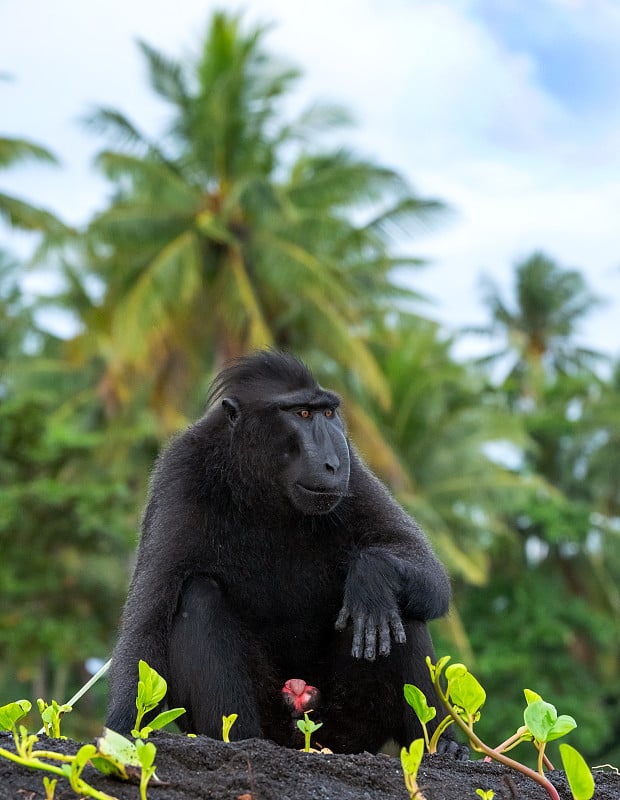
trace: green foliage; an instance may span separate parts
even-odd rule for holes
[[[417,783],[417,777],[423,754],[425,743],[423,739],[415,739],[408,748],[401,748],[400,758],[404,776],[405,784],[411,800],[424,800],[424,796],[421,792]]]
[[[573,717],[566,715],[558,716],[556,708],[551,704],[547,703],[538,696],[533,701],[528,700],[528,704],[524,712],[524,722],[534,739],[539,743],[546,743],[562,737],[578,726]]]
[[[51,779],[46,776],[43,779],[46,800],[54,800],[55,790],[58,780],[57,778]]]
[[[0,582],[4,590],[0,615],[0,688],[4,670],[25,682],[32,682],[40,694],[65,694],[68,668],[81,668],[87,657],[108,651],[117,626],[118,610],[125,594],[126,578],[121,559],[133,546],[134,502],[124,485],[94,455],[103,438],[84,429],[79,419],[57,419],[55,398],[36,393],[13,391],[0,402],[0,551]],[[46,686],[47,675],[58,677],[51,688]]]
[[[133,732],[137,739],[133,742],[113,731],[104,728],[104,735],[98,738],[96,746],[89,744],[83,745],[74,756],[66,756],[51,750],[42,751],[34,749],[39,737],[28,732],[25,726],[16,724],[31,711],[31,703],[26,700],[19,700],[0,707],[0,729],[8,730],[13,734],[15,753],[0,747],[0,756],[29,768],[46,771],[67,778],[74,792],[80,796],[92,797],[96,800],[115,800],[108,795],[87,784],[81,777],[87,762],[102,773],[124,780],[139,776],[141,800],[146,800],[147,785],[155,775],[155,744],[142,741],[152,729],[161,727],[169,721],[184,713],[184,709],[173,709],[157,716],[152,725]],[[139,673],[138,696],[136,703],[138,710],[137,729],[141,720],[141,714],[151,710],[165,697],[167,683],[146,662],[140,661]],[[60,716],[67,710],[71,710],[69,706],[60,706],[54,699],[50,705],[39,699],[38,705],[46,728],[55,738],[59,737]],[[44,784],[47,799],[53,798],[57,781],[45,777]]]
[[[609,705],[609,698],[615,696],[615,661],[609,657],[614,650],[614,636],[608,615],[592,607],[582,598],[571,596],[561,578],[545,564],[534,566],[521,565],[518,553],[505,553],[496,562],[496,574],[487,587],[468,591],[457,599],[457,607],[465,619],[480,621],[480,627],[472,623],[468,630],[472,648],[476,655],[477,669],[489,694],[497,701],[485,711],[483,726],[487,736],[499,740],[503,735],[505,719],[521,716],[522,696],[518,688],[521,682],[535,680],[541,696],[554,696],[563,707],[574,709],[579,725],[574,734],[575,745],[591,760],[604,761],[606,742],[613,743],[613,709]],[[589,653],[598,653],[601,665],[589,658]],[[581,653],[588,655],[584,660],[575,656]],[[581,641],[588,646],[582,650]]]
[[[167,710],[156,715],[145,728],[140,726],[144,715],[155,709],[163,700],[167,691],[167,683],[161,675],[144,661],[139,660],[139,677],[136,701],[137,715],[132,735],[137,738],[146,739],[153,730],[161,729],[185,713],[185,708],[176,708]]]
[[[544,764],[552,768],[545,756],[545,747],[548,742],[566,735],[576,727],[574,719],[566,715],[559,716],[554,706],[544,701],[537,693],[526,689],[524,693],[527,704],[524,714],[525,725],[504,743],[493,748],[486,744],[473,729],[480,716],[480,710],[486,699],[486,693],[477,680],[462,663],[448,666],[451,657],[444,657],[435,664],[427,657],[426,661],[432,681],[438,696],[452,719],[467,736],[473,749],[518,771],[531,778],[542,786],[553,800],[559,800],[558,792],[545,775]],[[566,762],[570,771],[569,782],[572,791],[574,784],[578,794],[574,794],[575,800],[590,800],[594,789],[593,780],[589,769],[579,754],[571,748],[566,753]],[[538,773],[524,764],[506,756],[506,752],[523,741],[532,741],[538,752]],[[423,709],[424,704],[416,703]],[[442,679],[445,674],[445,686]],[[589,794],[590,782],[592,790]]]
[[[416,686],[409,684],[405,684],[404,689],[405,698],[408,704],[412,707],[418,718],[422,726],[424,739],[424,743],[429,753],[436,753],[439,739],[446,729],[453,722],[449,716],[445,717],[436,728],[432,736],[429,737],[427,723],[436,718],[437,710],[433,707],[429,707],[424,693]]]
[[[155,745],[151,742],[145,742],[137,739],[136,744],[137,755],[141,765],[140,790],[140,794],[141,800],[146,800],[146,792],[148,784],[155,772],[155,768],[154,761],[156,753]]]
[[[445,674],[448,683],[447,692],[452,703],[461,717],[467,724],[472,725],[480,718],[480,710],[486,701],[486,692],[477,680],[467,669],[464,664],[454,664],[446,667]]]
[[[594,795],[595,786],[592,774],[587,764],[579,752],[570,745],[563,743],[559,747],[563,765],[567,776],[573,797],[577,800],[590,800]]]
[[[10,703],[0,708],[0,729],[4,728],[12,732],[15,745],[15,753],[0,747],[0,757],[21,765],[30,769],[45,771],[68,779],[73,791],[81,797],[91,797],[95,800],[116,800],[109,795],[96,789],[84,781],[81,776],[85,766],[97,754],[97,748],[89,744],[83,745],[74,756],[67,756],[51,751],[33,750],[38,738],[35,734],[30,734],[24,725],[17,726],[17,722],[30,711],[31,705],[29,701],[22,700]],[[53,797],[57,782],[46,777],[43,781],[47,798]]]
[[[105,332],[78,341],[83,358],[102,358],[110,408],[127,407],[135,397],[135,382],[149,389],[148,403],[164,428],[179,427],[191,387],[213,366],[212,353],[216,362],[261,346],[276,345],[353,369],[367,391],[385,408],[389,405],[389,388],[368,344],[365,328],[377,305],[414,294],[396,287],[390,278],[393,268],[414,266],[416,260],[391,253],[390,228],[410,228],[440,211],[440,203],[416,198],[398,173],[353,155],[347,148],[320,150],[320,140],[347,119],[339,109],[318,106],[294,120],[283,119],[282,109],[300,73],[269,58],[264,49],[265,28],[245,26],[239,16],[220,12],[213,14],[200,50],[193,60],[178,61],[142,42],[151,87],[170,109],[168,130],[148,137],[140,133],[140,127],[116,110],[100,109],[89,121],[96,131],[110,136],[118,149],[101,152],[97,162],[115,189],[110,206],[92,220],[86,235],[90,273],[105,284],[101,306],[87,310],[87,323]]]
[[[304,712],[304,720],[297,720],[297,726],[304,735],[305,741],[304,752],[310,752],[311,737],[313,733],[321,727],[324,723],[314,723],[309,717],[308,712]]]
[[[61,705],[53,699],[51,705],[42,699],[38,699],[37,704],[45,730],[46,735],[51,738],[67,738],[60,735],[60,722],[61,718],[64,714],[72,711],[72,706],[65,704]]]
[[[0,730],[15,731],[16,723],[30,712],[32,705],[28,700],[19,700],[0,707]]]
[[[436,715],[436,709],[433,707],[429,707],[424,693],[416,686],[409,684],[405,684],[404,689],[404,693],[406,701],[414,710],[420,721],[424,725],[433,719]]]
[[[235,713],[227,716],[223,716],[222,721],[222,737],[223,741],[227,743],[230,741],[229,737],[231,729],[239,716]]]
[[[487,790],[477,789],[476,794],[483,800],[493,800],[495,793],[493,790]]]
[[[121,780],[127,780],[136,775],[141,766],[135,743],[116,732],[104,727],[103,735],[96,739],[97,753],[91,760],[94,767],[103,774],[111,775]]]

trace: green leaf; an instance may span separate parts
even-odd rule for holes
[[[436,708],[428,706],[427,700],[424,694],[417,686],[410,684],[404,684],[404,695],[407,702],[413,709],[421,723],[425,724],[431,720],[436,716]]]
[[[222,738],[224,742],[228,743],[229,741],[230,730],[238,718],[238,714],[234,713],[227,716],[223,714],[222,721]]]
[[[574,800],[589,800],[593,797],[595,788],[594,780],[591,772],[587,764],[579,752],[569,744],[561,744],[559,748],[563,764]]]
[[[446,673],[446,677],[448,680],[448,695],[452,703],[461,708],[466,712],[468,716],[475,716],[483,705],[486,699],[486,693],[484,689],[475,677],[461,664],[455,664],[447,668]]]
[[[297,722],[297,726],[304,734],[309,733],[313,733],[321,727],[322,727],[323,723],[316,723],[309,719],[299,720]]]
[[[547,741],[552,741],[564,736],[577,727],[577,724],[573,717],[566,715],[560,715],[556,721],[552,729],[548,735]]]
[[[129,778],[127,767],[130,766],[138,768],[140,765],[135,744],[120,734],[108,728],[104,728],[104,735],[96,740],[97,752],[91,759],[93,766],[102,773],[114,776],[124,780]]]
[[[154,719],[150,721],[149,726],[152,730],[158,730],[164,727],[185,713],[185,708],[173,708],[158,714]]]
[[[151,742],[146,742],[138,740],[136,744],[137,755],[143,770],[148,770],[153,767],[156,753],[156,746]]]
[[[139,660],[139,672],[138,695],[145,708],[145,711],[149,711],[156,707],[165,697],[167,689],[167,682],[156,670],[152,668],[145,661]]]
[[[0,729],[13,731],[17,722],[24,717],[30,712],[32,705],[28,700],[22,699],[0,707]]]
[[[93,744],[85,744],[79,749],[70,765],[69,779],[72,789],[78,794],[83,795],[84,784],[80,781],[80,777],[86,765],[92,757],[96,755],[97,749]]]
[[[404,746],[401,750],[401,764],[404,772],[408,775],[410,775],[416,778],[421,763],[424,750],[424,739],[416,739],[411,744],[408,750]]]
[[[524,689],[524,693],[527,704],[530,705],[534,702],[542,700],[542,697],[534,691],[528,689]]]
[[[448,681],[455,679],[464,675],[468,673],[467,667],[463,664],[458,662],[451,665],[446,668],[446,677]]]
[[[429,670],[430,675],[433,682],[442,674],[443,670],[447,663],[451,660],[451,656],[444,656],[440,659],[434,665],[428,655],[426,658],[426,663]]]
[[[528,729],[537,741],[542,742],[547,742],[549,735],[553,729],[557,720],[557,710],[553,705],[541,700],[536,700],[526,707],[524,714],[524,722]]]

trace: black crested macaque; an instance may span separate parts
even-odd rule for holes
[[[403,684],[415,683],[433,704],[437,702],[424,659],[434,653],[426,622],[447,613],[451,593],[449,579],[421,530],[370,471],[348,441],[336,394],[319,386],[308,368],[290,354],[263,350],[239,360],[220,373],[212,385],[207,413],[172,442],[154,468],[138,554],[111,668],[108,727],[125,733],[134,726],[138,660],[144,659],[168,680],[168,704],[187,708],[179,723],[183,730],[221,738],[222,715],[239,714],[230,738],[266,737],[286,746],[297,746],[290,714],[313,703],[313,720],[323,722],[318,741],[336,752],[376,751],[390,738],[405,746],[422,733],[416,716],[403,698]],[[449,735],[442,737],[441,749],[456,752],[460,749]],[[303,694],[306,682],[314,694]]]

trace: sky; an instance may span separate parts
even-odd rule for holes
[[[540,249],[566,268],[580,268],[594,292],[604,301],[583,327],[581,343],[620,356],[620,0],[313,0],[312,4],[283,0],[248,0],[243,4],[205,0],[53,0],[0,0],[0,73],[10,74],[11,81],[0,81],[0,134],[32,139],[47,145],[61,159],[62,169],[26,165],[0,174],[0,188],[54,210],[69,223],[82,226],[105,203],[110,188],[92,167],[93,157],[106,143],[85,129],[79,119],[100,104],[121,109],[150,134],[163,129],[163,109],[148,87],[144,62],[135,43],[139,38],[177,59],[196,51],[213,10],[242,11],[248,24],[274,23],[264,43],[271,53],[297,66],[304,72],[294,101],[303,107],[317,100],[338,102],[351,111],[357,125],[346,136],[358,153],[401,172],[420,196],[442,199],[451,209],[443,224],[418,232],[407,248],[430,263],[412,278],[413,286],[433,300],[425,311],[452,329],[488,320],[481,300],[480,275],[489,275],[509,298],[515,263]],[[0,228],[0,243],[23,248],[23,241]]]

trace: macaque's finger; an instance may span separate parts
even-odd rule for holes
[[[391,648],[390,623],[386,617],[382,617],[379,629],[379,654],[384,656],[389,655]]]
[[[390,612],[390,625],[395,642],[401,644],[406,642],[406,635],[400,615],[397,611]]]
[[[350,617],[350,613],[348,607],[344,604],[335,623],[335,628],[338,630],[344,630]]]
[[[364,658],[370,661],[374,661],[376,655],[377,645],[377,626],[373,617],[369,617],[366,622],[365,629],[365,639]]]
[[[354,630],[352,644],[352,656],[358,659],[362,657],[363,651],[364,629],[364,619],[360,614],[354,617]]]

